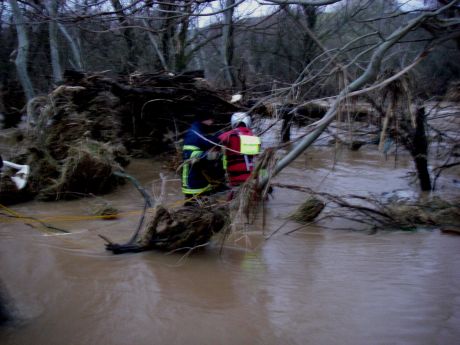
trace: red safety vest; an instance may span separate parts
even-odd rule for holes
[[[220,141],[230,150],[225,150],[224,157],[224,169],[226,170],[229,180],[230,186],[238,186],[245,182],[249,177],[254,168],[253,157],[254,159],[254,154],[242,154],[241,151],[241,140],[240,136],[247,136],[254,137],[254,135],[249,128],[242,126],[226,132],[219,136]],[[234,152],[237,151],[240,153]]]

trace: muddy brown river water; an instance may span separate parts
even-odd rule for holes
[[[59,236],[16,220],[2,220],[0,234],[0,279],[13,304],[17,322],[0,329],[1,345],[164,344],[426,344],[460,344],[460,237],[443,234],[437,229],[420,229],[414,232],[382,231],[371,234],[339,220],[327,221],[286,234],[300,225],[284,220],[306,196],[300,192],[277,188],[267,206],[264,231],[256,224],[248,229],[248,234],[227,240],[222,251],[217,241],[206,248],[189,256],[151,252],[115,256],[105,250],[98,233],[120,240],[127,239],[136,227],[143,201],[135,189],[128,184],[104,198],[123,212],[118,220],[84,218],[102,200],[98,198],[48,203],[32,202],[11,207],[15,212],[40,218],[51,224],[67,229],[72,234]],[[354,152],[345,150],[335,153],[329,148],[314,148],[279,176],[278,181],[307,186],[326,192],[363,194],[404,190],[406,194],[417,195],[417,189],[406,176],[411,166],[402,155],[396,165],[393,159],[385,160],[372,148]],[[128,170],[150,189],[152,179],[158,179],[162,165],[148,160],[135,160]],[[459,196],[460,187],[452,181],[459,176],[450,174],[438,181],[440,194]],[[165,204],[172,205],[181,199],[178,179],[167,182]],[[263,239],[281,226],[280,230],[268,240]],[[168,179],[177,178],[166,172]],[[333,168],[334,154],[338,161]]]

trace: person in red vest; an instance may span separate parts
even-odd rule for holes
[[[251,125],[251,118],[247,113],[241,112],[237,112],[232,115],[231,120],[232,129],[220,135],[219,138],[220,142],[225,146],[223,161],[223,165],[227,175],[230,187],[237,187],[244,183],[249,177],[254,168],[254,158],[260,151],[260,138],[254,135],[250,127]]]

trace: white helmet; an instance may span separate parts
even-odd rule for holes
[[[232,128],[236,128],[239,123],[244,123],[248,129],[251,125],[251,120],[250,116],[246,113],[242,112],[237,112],[233,114],[231,118],[231,124]]]

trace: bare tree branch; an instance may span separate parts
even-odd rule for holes
[[[381,44],[377,48],[374,52],[369,63],[364,73],[352,82],[344,89],[340,93],[322,119],[316,122],[314,130],[303,138],[294,148],[277,163],[272,173],[273,175],[277,174],[293,161],[316,140],[334,119],[340,104],[350,93],[358,89],[374,79],[380,69],[381,64],[386,52],[410,32],[417,27],[428,20],[437,16],[456,4],[460,0],[455,0],[437,10],[425,13],[410,21],[404,26],[395,31]],[[264,178],[260,184],[264,185],[268,182],[269,178]]]

